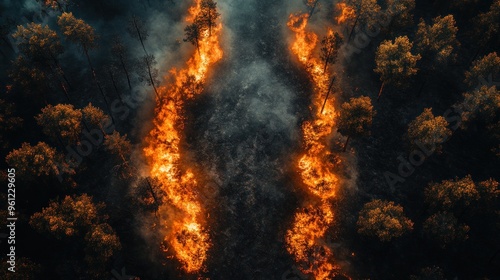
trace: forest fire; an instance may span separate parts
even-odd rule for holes
[[[287,250],[292,254],[303,273],[312,273],[316,279],[328,279],[335,267],[332,263],[332,251],[322,243],[326,231],[333,221],[333,216],[328,199],[334,198],[339,179],[331,171],[335,164],[330,160],[331,154],[327,148],[327,141],[335,123],[336,115],[333,100],[325,98],[331,89],[330,75],[325,64],[319,59],[312,56],[318,41],[316,33],[306,31],[308,14],[291,14],[287,25],[295,34],[295,39],[290,48],[306,69],[314,85],[311,108],[313,112],[313,119],[304,123],[302,127],[305,153],[301,156],[298,162],[298,168],[303,182],[308,190],[313,196],[313,200],[319,201],[314,205],[309,205],[302,211],[296,214],[293,227],[288,231],[286,236]],[[329,30],[327,35],[332,35],[333,31]]]
[[[202,206],[197,195],[198,186],[196,176],[190,168],[183,165],[181,161],[181,132],[183,124],[182,112],[184,101],[201,92],[200,88],[203,83],[210,66],[222,58],[223,53],[219,43],[219,38],[222,27],[220,23],[211,30],[211,37],[208,30],[202,30],[198,45],[198,51],[188,60],[186,68],[179,70],[173,68],[170,72],[173,77],[173,82],[167,86],[160,87],[161,96],[163,100],[158,104],[154,121],[155,128],[150,132],[147,146],[144,151],[150,165],[150,173],[153,178],[158,181],[166,195],[165,204],[169,204],[178,209],[180,213],[167,218],[162,217],[161,224],[167,227],[167,234],[164,240],[173,248],[175,256],[182,264],[185,271],[189,273],[196,272],[203,268],[203,264],[207,257],[207,252],[211,245],[204,219],[206,215],[203,211]],[[186,22],[192,22],[201,12],[201,0],[197,0],[195,5],[190,8]]]
[[[342,13],[336,19],[338,24],[341,24],[348,20],[356,17],[356,11],[350,6],[349,6],[345,3],[338,3],[336,7]]]

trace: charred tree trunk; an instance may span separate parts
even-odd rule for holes
[[[334,83],[336,77],[333,77],[330,83],[325,99],[323,103],[322,108],[320,113],[322,114],[328,98],[332,87]]]
[[[386,82],[382,82],[382,84],[379,91],[377,98],[377,102],[378,102],[381,96],[385,83]]]
[[[125,74],[127,79],[128,85],[130,90],[132,89],[130,79],[129,74],[124,62],[122,55],[120,53],[119,59],[120,57],[120,63]]]
[[[347,136],[347,139],[345,143],[343,148],[343,152],[345,152],[347,148],[350,138],[350,136]]]

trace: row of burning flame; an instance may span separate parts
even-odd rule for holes
[[[219,24],[212,30],[212,35],[203,34],[199,42],[199,53],[195,53],[187,62],[184,69],[171,71],[175,81],[167,87],[160,87],[160,95],[166,98],[157,106],[154,127],[147,139],[148,146],[143,150],[149,161],[151,177],[158,181],[166,195],[167,204],[175,207],[181,213],[174,219],[162,218],[162,224],[167,230],[165,240],[173,250],[175,256],[182,264],[185,271],[189,273],[196,272],[202,269],[211,245],[202,206],[197,196],[197,181],[193,171],[181,165],[181,153],[180,149],[183,105],[186,99],[194,96],[193,92],[186,92],[186,83],[203,83],[209,68],[223,57],[223,53],[219,40],[223,25]],[[321,241],[333,221],[333,214],[329,200],[334,197],[338,182],[337,176],[331,172],[334,164],[329,159],[330,154],[327,143],[327,138],[331,133],[335,124],[336,114],[333,100],[323,101],[323,96],[329,88],[330,74],[323,69],[321,61],[312,55],[318,41],[316,33],[306,31],[309,14],[291,14],[287,25],[295,33],[295,39],[291,47],[292,51],[306,68],[314,86],[312,102],[313,118],[302,125],[305,151],[297,164],[303,182],[312,195],[311,200],[317,202],[303,208],[300,212],[296,213],[293,225],[286,235],[287,251],[292,254],[303,273],[312,273],[315,279],[327,279],[337,269],[332,261],[332,250]],[[197,0],[188,12],[187,22],[193,22],[201,10],[201,0]],[[352,17],[352,11],[344,6],[338,6],[343,10],[338,23],[345,17]]]

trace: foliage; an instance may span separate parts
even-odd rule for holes
[[[121,244],[118,237],[115,232],[110,225],[106,223],[96,225],[92,225],[90,229],[85,236],[86,245],[85,250],[86,255],[85,260],[90,264],[99,265],[103,264],[109,260],[109,258],[113,256],[115,252],[121,249]]]
[[[36,230],[41,233],[47,234],[56,238],[57,239],[61,239],[83,235],[91,225],[96,224],[100,221],[107,218],[99,213],[104,207],[104,205],[99,203],[97,204],[93,202],[91,197],[86,194],[83,194],[78,196],[66,196],[61,202],[53,201],[45,208],[40,212],[33,214],[30,219],[30,225]]]
[[[55,60],[58,56],[64,52],[62,45],[56,32],[50,29],[47,25],[43,26],[32,22],[33,23],[28,23],[26,27],[19,25],[16,32],[12,36],[18,41],[17,45],[20,51],[29,58],[35,61]]]
[[[425,190],[425,196],[427,203],[434,207],[439,207],[443,209],[450,210],[457,208],[461,208],[469,206],[473,202],[478,200],[480,196],[475,184],[470,175],[468,175],[461,179],[456,178],[453,180],[444,180],[440,183],[431,183]]]
[[[371,29],[377,22],[379,20],[378,16],[380,15],[381,11],[381,7],[378,5],[377,0],[347,0],[346,2],[350,7],[355,7],[357,18],[357,20],[362,27],[366,27]]]
[[[500,91],[494,86],[489,87],[487,86],[483,86],[480,88],[463,94],[463,101],[455,106],[461,113],[462,123],[464,127],[472,120],[479,120],[483,121],[487,123],[495,119],[495,117],[500,110]]]
[[[357,222],[358,228],[358,233],[364,235],[377,237],[382,241],[388,241],[401,236],[406,232],[413,230],[413,223],[411,220],[404,216],[403,207],[392,202],[377,199],[365,204],[363,208],[359,214],[359,218]]]
[[[39,142],[37,145],[33,146],[26,142],[21,144],[21,148],[12,150],[6,157],[6,161],[10,166],[15,167],[17,174],[34,177],[52,175],[58,175],[60,171],[58,167],[62,164],[61,156],[57,153],[55,149],[43,142]]]
[[[64,12],[62,15],[58,17],[58,24],[64,34],[68,40],[72,42],[80,45],[83,49],[85,51],[96,48],[98,43],[96,41],[97,37],[95,33],[95,29],[84,21],[84,20],[76,18],[70,11],[70,13]]]
[[[500,0],[494,0],[487,12],[479,14],[478,16],[473,19],[474,31],[480,30],[482,32],[474,32],[473,34],[477,39],[480,45],[484,45],[493,38],[497,38],[500,30],[500,20],[499,22],[500,14]]]
[[[83,118],[87,123],[91,125],[99,128],[102,129],[103,122],[108,119],[109,119],[109,116],[104,113],[101,109],[92,105],[92,103],[90,103],[80,111],[82,111]]]
[[[0,267],[0,279],[7,280],[33,280],[40,279],[39,277],[42,270],[42,266],[32,261],[28,258],[22,257],[16,258],[16,263],[15,270],[14,274],[7,269],[11,266],[7,263],[7,259],[2,259]]]
[[[402,36],[396,38],[393,42],[389,40],[383,41],[377,49],[375,61],[376,63],[376,67],[374,71],[379,74],[382,82],[399,87],[406,87],[408,78],[416,74],[418,70],[415,63],[422,57],[419,55],[412,55],[411,50],[413,45],[409,40],[407,36]]]
[[[454,50],[460,45],[456,37],[458,30],[453,15],[448,15],[444,17],[439,16],[433,19],[433,25],[426,25],[425,21],[421,18],[416,35],[417,46],[421,53],[427,51],[433,54],[433,58],[439,62],[444,63],[450,59]]]
[[[389,12],[388,16],[390,17],[392,22],[398,27],[402,28],[413,25],[413,11],[415,8],[415,0],[385,0],[386,6]]]
[[[122,136],[119,132],[115,131],[110,135],[106,135],[105,138],[104,144],[107,150],[111,152],[113,154],[120,156],[125,163],[126,159],[130,153],[132,147],[130,142],[127,138],[126,134]]]
[[[439,116],[435,117],[432,112],[432,108],[426,108],[423,113],[416,117],[416,119],[411,122],[408,127],[407,136],[410,142],[412,149],[417,149],[421,145],[428,147],[435,147],[438,152],[442,149],[441,145],[445,140],[451,136],[452,132],[448,127],[448,123],[443,116]]]
[[[427,234],[429,238],[433,239],[439,243],[443,247],[451,243],[456,242],[463,241],[468,238],[467,232],[468,233],[470,229],[467,225],[463,224],[459,224],[457,219],[452,213],[448,212],[437,212],[429,217],[423,224],[423,231]]]
[[[500,58],[495,51],[473,62],[471,67],[465,74],[465,82],[468,86],[473,87],[479,84],[484,85],[485,81],[489,81],[491,79],[500,72]]]
[[[0,148],[8,148],[10,144],[8,139],[4,138],[4,136],[13,131],[17,128],[21,127],[23,123],[23,119],[19,117],[14,116],[15,108],[13,104],[8,103],[4,100],[0,98]]]
[[[351,98],[349,101],[342,104],[339,118],[338,123],[338,131],[343,134],[347,136],[353,137],[357,137],[364,136],[369,134],[369,129],[372,123],[373,118],[375,113],[370,98],[365,96],[362,96],[357,98]]]
[[[75,143],[79,141],[79,136],[81,132],[81,127],[82,113],[80,109],[74,109],[73,105],[65,104],[59,104],[55,106],[48,105],[42,109],[41,113],[35,117],[38,125],[42,126],[44,133],[54,139],[58,139],[59,135],[66,143]]]
[[[220,13],[217,12],[217,3],[212,0],[202,0],[200,5],[201,9],[199,19],[203,26],[203,28],[208,28],[209,32],[210,36],[211,35],[211,31],[216,25],[216,20],[220,17]]]

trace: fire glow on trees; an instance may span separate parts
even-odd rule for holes
[[[345,3],[338,3],[336,7],[341,13],[336,19],[338,24],[341,24],[347,21],[356,17],[356,12],[354,8],[350,6],[349,6]]]
[[[325,99],[325,95],[329,92],[332,84],[329,72],[325,71],[323,62],[319,59],[314,57],[313,53],[318,43],[318,36],[313,32],[306,31],[308,20],[308,14],[290,14],[287,25],[294,32],[295,38],[290,48],[307,71],[314,85],[311,109],[313,113],[313,119],[305,122],[302,127],[304,142],[304,153],[298,161],[298,167],[303,183],[312,196],[313,203],[307,206],[295,215],[293,227],[287,231],[286,238],[287,250],[294,258],[302,272],[308,274],[312,273],[315,279],[328,279],[339,269],[332,263],[333,254],[330,248],[325,245],[324,238],[327,230],[333,222],[333,214],[329,200],[335,197],[339,181],[338,177],[331,171],[338,162],[334,162],[333,157],[328,148],[328,137],[332,132],[337,116],[332,99]],[[332,30],[327,31],[332,34]]]
[[[222,25],[218,24],[212,31],[211,37],[208,29],[202,31],[199,43],[199,53],[195,51],[184,69],[172,69],[170,73],[174,81],[168,85],[164,85],[159,88],[161,100],[157,105],[154,126],[147,140],[148,144],[144,151],[150,166],[150,176],[160,184],[165,194],[165,205],[170,205],[176,208],[178,213],[172,215],[167,218],[162,217],[161,224],[167,228],[165,240],[173,251],[175,256],[181,263],[185,271],[189,273],[200,271],[203,267],[211,243],[207,230],[204,211],[197,195],[198,184],[194,172],[188,167],[182,165],[181,160],[182,154],[180,144],[182,138],[181,134],[183,123],[182,111],[185,100],[193,97],[201,92],[200,88],[204,81],[210,67],[222,58],[223,54],[219,41]],[[191,24],[202,11],[201,4],[202,0],[196,0],[195,4],[189,9],[186,21]]]

